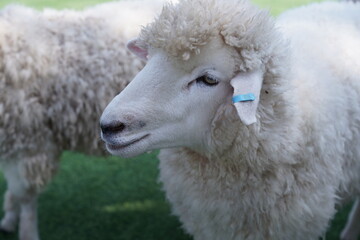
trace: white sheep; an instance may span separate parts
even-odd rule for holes
[[[274,21],[265,10],[260,10],[245,0],[182,0],[176,5],[167,5],[156,20],[144,28],[137,39],[129,42],[128,46],[135,54],[148,61],[145,67],[123,91],[110,102],[101,118],[102,136],[109,151],[113,154],[125,157],[133,156],[153,149],[160,149],[160,177],[174,213],[179,217],[185,229],[197,240],[271,239],[278,240],[302,240],[317,239],[325,234],[329,221],[336,212],[335,206],[358,196],[360,191],[360,71],[360,5],[336,2],[318,3],[286,12]],[[356,239],[350,233],[345,239]]]
[[[60,154],[64,150],[78,151],[89,154],[102,154],[106,153],[98,135],[98,118],[108,102],[121,91],[143,66],[143,62],[126,50],[126,41],[140,32],[140,25],[145,23],[161,9],[163,1],[121,1],[101,4],[82,11],[58,10],[47,9],[41,12],[17,5],[7,7],[0,11],[0,165],[4,173],[8,187],[5,197],[4,206],[5,215],[1,222],[0,228],[4,231],[14,231],[19,221],[19,239],[24,240],[38,240],[36,202],[37,196],[52,178],[58,167]]]

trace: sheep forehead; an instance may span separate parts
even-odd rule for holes
[[[152,56],[149,62],[151,62],[152,68],[155,74],[153,75],[161,75],[165,76],[166,82],[171,82],[178,81],[177,77],[180,78],[184,75],[187,77],[192,75],[193,73],[201,75],[203,70],[213,70],[222,73],[223,78],[228,79],[233,76],[236,70],[236,52],[234,48],[227,46],[218,36],[218,38],[211,39],[207,45],[202,47],[202,51],[197,55],[193,55],[186,61],[180,58],[173,58],[166,52],[161,49],[152,49],[151,54]],[[161,66],[161,71],[159,70],[159,66]]]
[[[231,42],[233,38],[245,39],[248,34],[255,35],[250,31],[254,26],[267,25],[260,23],[269,21],[263,17],[268,14],[249,4],[247,0],[229,0],[225,1],[219,0],[182,0],[176,5],[169,4],[165,6],[159,17],[152,23],[148,25],[141,31],[139,39],[141,44],[145,47],[149,47],[162,48],[171,55],[176,57],[180,57],[186,60],[193,54],[199,54],[201,47],[205,45],[215,36],[222,36],[227,44],[234,46]],[[241,47],[248,48],[243,40]]]

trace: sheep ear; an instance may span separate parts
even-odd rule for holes
[[[127,47],[130,51],[143,60],[147,60],[148,53],[147,49],[139,46],[137,41],[139,40],[135,39],[132,39],[134,40],[130,40],[127,44]]]
[[[259,101],[263,78],[263,73],[261,70],[251,71],[252,72],[241,73],[237,74],[231,81],[230,83],[234,89],[234,94],[232,99],[241,120],[244,124],[249,125],[256,122],[256,113]]]

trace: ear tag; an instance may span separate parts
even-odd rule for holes
[[[256,98],[254,94],[252,93],[247,93],[249,94],[244,94],[233,96],[232,99],[233,103],[241,102],[254,101],[255,101]]]
[[[252,124],[256,122],[256,114],[259,101],[263,78],[263,71],[259,70],[255,70],[247,72],[241,72],[239,73],[231,79],[230,83],[234,90],[232,98],[233,103],[236,109],[241,121],[246,125]]]

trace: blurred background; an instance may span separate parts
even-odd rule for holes
[[[192,238],[184,233],[176,217],[172,216],[169,205],[166,200],[157,179],[158,173],[157,151],[130,159],[121,159],[114,157],[101,158],[70,152],[63,152],[60,171],[55,178],[40,197],[39,202],[39,226],[41,238],[45,240],[163,240],[191,240]],[[75,9],[79,10],[106,1],[102,0],[0,0],[0,7],[15,3],[29,6],[40,10],[44,8],[68,9]],[[268,8],[275,17],[286,9],[314,2],[313,0],[253,0],[259,6]],[[326,236],[327,240],[339,239],[339,234],[345,223],[347,215],[351,206],[349,205],[339,211]],[[2,206],[5,182],[0,172],[0,205]],[[0,234],[0,239],[11,240],[17,239],[17,234]],[[4,214],[1,209],[0,214]]]
[[[8,4],[15,3],[22,4],[33,7],[39,9],[47,8],[47,7],[51,8],[62,9],[66,8],[75,9],[80,9],[100,3],[104,2],[108,2],[108,0],[0,0],[0,8]],[[270,9],[273,14],[276,15],[289,8],[311,3],[314,2],[320,2],[324,0],[264,0],[252,0],[260,6]]]

